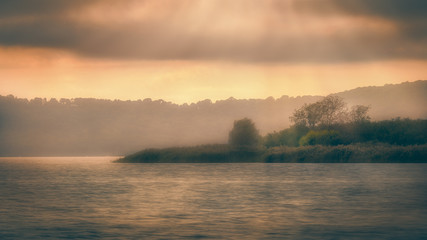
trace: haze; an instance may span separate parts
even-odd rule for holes
[[[115,101],[89,98],[67,99],[20,99],[10,95],[0,97],[0,156],[19,156],[120,155],[132,153],[145,148],[156,147],[186,146],[227,142],[229,133],[235,120],[247,117],[252,119],[262,135],[282,130],[290,125],[289,118],[295,110],[305,103],[311,103],[320,100],[322,96],[287,97],[260,99],[243,99],[239,100],[232,98],[214,102],[206,100],[191,104],[180,105],[160,100],[145,99],[141,101]],[[347,102],[349,107],[360,104],[370,106],[369,114],[373,121],[397,118],[427,119],[427,80],[380,87],[364,87],[336,94]]]
[[[426,78],[427,68],[426,1],[420,0],[322,0],[268,0],[264,1],[250,0],[150,0],[138,1],[130,0],[116,1],[54,0],[24,1],[2,0],[0,6],[0,95],[12,94],[23,98],[46,97],[66,98],[87,97],[110,99],[162,99],[176,103],[195,102],[205,99],[254,98],[307,95],[324,95],[363,86],[398,83]]]

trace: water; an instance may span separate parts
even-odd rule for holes
[[[0,239],[210,239],[427,239],[427,164],[223,164],[118,164],[110,162],[115,158],[105,157],[101,158],[0,158]]]

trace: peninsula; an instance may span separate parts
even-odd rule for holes
[[[207,145],[158,149],[147,149],[117,160],[116,162],[127,163],[195,163],[254,162],[277,163],[289,162],[298,163],[427,163],[427,120],[395,119],[383,121],[370,121],[368,106],[357,105],[348,110],[343,99],[337,96],[328,96],[317,102],[307,104],[296,110],[290,119],[294,124],[290,128],[260,136],[254,122],[248,118],[235,121],[233,128],[230,132],[228,144]]]

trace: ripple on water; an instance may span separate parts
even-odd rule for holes
[[[427,164],[114,164],[111,158],[0,158],[0,239],[189,239],[421,239],[427,235]]]

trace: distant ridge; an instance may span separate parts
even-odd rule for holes
[[[280,130],[290,126],[289,117],[295,109],[300,107],[305,103],[310,103],[320,100],[322,96],[283,97],[276,99],[270,97],[266,99],[230,99],[216,101],[206,100],[191,104],[178,105],[161,100],[125,101],[87,98],[48,100],[39,98],[30,100],[17,98],[10,96],[0,96],[0,156],[28,156],[105,155],[124,155],[144,148],[155,147],[184,146],[215,143],[225,143],[234,120],[247,117],[253,120],[262,134]],[[418,81],[377,87],[362,87],[334,94],[344,98],[349,106],[359,104],[371,106],[370,113],[373,120],[383,120],[397,117],[419,119],[427,119],[427,79]]]
[[[356,105],[358,104],[371,106],[370,115],[375,120],[382,120],[399,117],[406,118],[423,119],[427,119],[427,80],[419,80],[414,82],[406,82],[399,84],[389,84],[382,86],[378,86],[362,87],[334,94],[344,98],[349,105]]]

